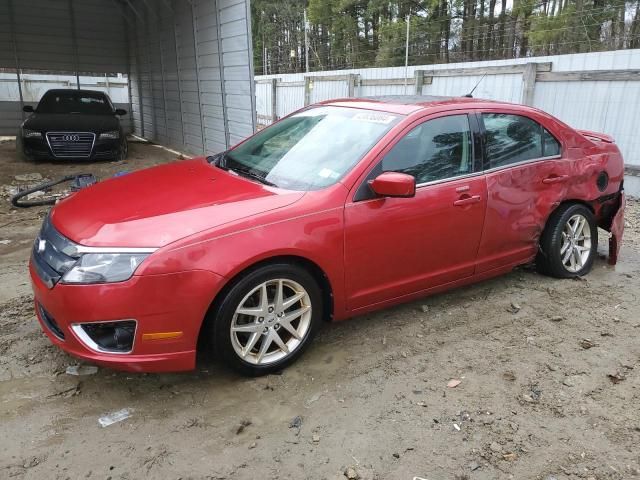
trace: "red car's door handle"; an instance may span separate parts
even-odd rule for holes
[[[455,206],[464,206],[476,203],[480,203],[481,199],[480,195],[477,195],[471,196],[466,195],[461,197],[452,204]]]
[[[563,182],[567,180],[568,179],[568,175],[560,175],[558,176],[551,176],[546,178],[542,180],[542,183],[547,184],[551,184]]]

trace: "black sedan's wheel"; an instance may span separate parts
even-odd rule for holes
[[[128,153],[128,142],[126,138],[127,137],[124,137],[120,147],[118,158],[118,161],[123,161],[127,159]]]
[[[21,133],[19,131],[16,137],[16,152],[18,159],[23,161],[30,162],[33,160],[28,156],[24,150],[24,146]]]
[[[580,204],[568,204],[558,208],[550,217],[540,242],[540,250],[536,263],[539,270],[543,273],[559,278],[570,278],[585,275],[591,270],[597,250],[598,236],[596,220],[590,209]]]
[[[214,350],[225,363],[244,375],[255,376],[272,373],[285,367],[297,359],[311,342],[323,315],[321,293],[316,281],[305,269],[293,264],[284,263],[263,266],[247,274],[233,285],[215,311],[211,322]]]

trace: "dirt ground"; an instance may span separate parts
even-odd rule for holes
[[[79,362],[51,345],[35,321],[27,269],[30,246],[47,208],[11,209],[6,193],[19,183],[14,175],[36,172],[47,178],[89,170],[101,178],[171,160],[176,156],[150,145],[133,144],[128,162],[84,165],[22,162],[16,159],[14,141],[0,142],[0,350],[0,478],[33,479],[136,479],[140,478],[185,479],[427,479],[626,479],[640,476],[640,203],[629,202],[626,236],[619,264],[614,269],[599,257],[590,276],[577,280],[556,281],[524,268],[494,280],[325,327],[305,356],[282,374],[256,379],[241,378],[216,365],[203,364],[193,373],[152,375],[118,373],[101,368],[95,375],[71,376],[64,369]],[[98,417],[125,408],[133,409],[130,418],[104,428],[98,424]],[[461,380],[457,388],[446,387],[451,379]]]

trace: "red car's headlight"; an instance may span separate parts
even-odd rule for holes
[[[118,282],[127,280],[131,277],[142,262],[149,254],[131,253],[84,253],[67,273],[62,277],[62,282],[68,284],[89,284]]]

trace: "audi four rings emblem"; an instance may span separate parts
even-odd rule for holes
[[[63,140],[71,142],[71,141],[76,142],[74,141],[79,141],[79,135],[72,135],[66,134],[68,135],[63,135]]]

